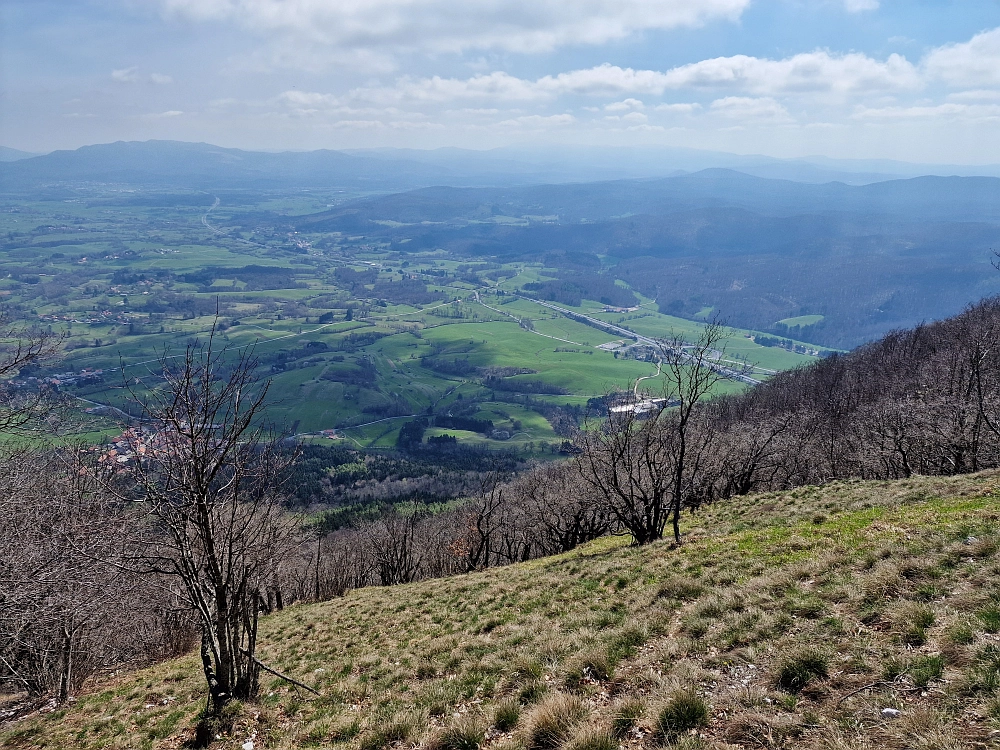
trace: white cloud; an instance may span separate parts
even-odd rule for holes
[[[338,129],[377,130],[382,130],[386,127],[383,122],[376,120],[342,120],[331,123],[331,127]]]
[[[546,129],[551,126],[560,127],[570,125],[576,122],[576,118],[569,114],[559,114],[550,116],[534,115],[527,115],[502,121],[496,124],[502,127],[528,127],[538,129]]]
[[[531,133],[557,140],[571,134],[663,130],[664,125],[679,133],[740,133],[751,140],[772,129],[783,138],[799,138],[808,128],[874,133],[873,123],[930,128],[941,121],[954,131],[979,128],[988,133],[1000,119],[1000,72],[980,61],[995,53],[1000,69],[1000,29],[976,35],[970,41],[933,49],[920,61],[895,54],[880,58],[860,53],[842,53],[821,49],[777,59],[740,55],[702,60],[662,71],[602,64],[523,79],[498,68],[502,55],[483,55],[461,76],[428,75],[372,76],[366,85],[315,90],[290,90],[252,100],[216,101],[216,109],[289,125],[305,119],[319,129],[383,132],[388,143],[392,131],[490,132],[501,139]],[[133,67],[114,71],[115,80],[150,82],[158,77]],[[147,118],[177,117],[180,111],[146,115]],[[411,0],[420,7],[439,0]],[[488,59],[496,68],[482,68]],[[371,0],[384,5],[391,0]]]
[[[622,101],[611,103],[605,106],[604,109],[609,112],[628,112],[638,110],[642,110],[646,107],[642,101],[632,98],[628,98]]]
[[[389,101],[410,100],[432,102],[476,98],[484,98],[501,101],[520,101],[545,100],[564,95],[592,95],[634,93],[660,94],[664,88],[664,74],[657,71],[626,68],[603,64],[595,67],[546,76],[536,80],[522,79],[500,71],[477,75],[467,79],[434,77],[420,79],[404,76],[388,87],[361,87],[350,92],[350,98],[384,102]]]
[[[313,110],[322,108],[327,109],[338,106],[340,102],[338,98],[334,95],[315,92],[310,92],[295,90],[289,90],[281,93],[277,98],[278,101],[294,109]]]
[[[436,76],[426,79],[403,79],[402,84],[397,87],[405,98],[426,101],[444,101],[463,98],[485,98],[493,100],[526,100],[546,98],[546,93],[530,82],[499,71],[488,74],[476,76],[467,80],[447,79]]]
[[[133,66],[125,69],[117,69],[112,71],[111,76],[112,79],[118,82],[129,83],[137,82],[141,79],[138,73],[138,67]]]
[[[542,77],[535,80],[521,79],[500,71],[464,79],[439,77],[421,78],[402,77],[392,86],[356,89],[347,94],[347,99],[385,103],[405,101],[424,102],[444,102],[468,99],[481,99],[500,102],[550,100],[565,95],[628,95],[660,96],[668,89],[723,89],[734,93],[764,96],[814,94],[862,95],[874,93],[895,93],[919,89],[923,84],[918,70],[903,57],[893,54],[884,62],[859,54],[833,55],[826,51],[817,51],[779,60],[742,56],[711,59],[678,67],[667,71],[639,70],[606,64]],[[641,100],[630,97],[605,106],[606,111],[631,111],[645,106]]]
[[[457,52],[470,49],[501,49],[522,52],[548,51],[565,45],[596,44],[622,39],[637,31],[697,26],[716,19],[737,19],[751,0],[577,0],[569,6],[564,0],[466,0],[460,3],[443,0],[159,0],[166,13],[199,21],[233,22],[259,33],[336,47],[386,47]]]
[[[173,78],[168,75],[154,73],[146,77],[140,74],[138,66],[133,66],[122,69],[116,69],[112,71],[111,78],[115,81],[121,83],[136,83],[148,81],[155,84],[162,85],[173,83]]]
[[[879,0],[844,0],[845,9],[850,13],[854,13],[866,11],[877,10],[880,6]]]
[[[928,75],[957,87],[992,86],[1000,85],[1000,28],[976,34],[969,42],[946,45],[933,50],[924,58],[924,67]]]
[[[916,67],[899,54],[892,54],[883,62],[859,53],[836,55],[824,50],[817,51],[799,54],[780,60],[773,60],[742,55],[710,59],[674,68],[664,74],[664,86],[671,88],[728,88],[756,94],[785,94],[827,92],[841,94],[853,94],[918,89],[923,83]]]
[[[658,112],[665,112],[679,114],[691,114],[697,110],[701,109],[700,103],[665,103],[656,106],[654,109]]]
[[[443,78],[439,76],[420,79],[405,77],[398,80],[394,86],[353,89],[344,99],[383,103],[398,102],[404,100],[429,103],[454,101],[468,99],[485,99],[493,101],[518,101],[548,99],[551,95],[533,82],[517,78],[500,71],[476,76],[468,79]]]
[[[648,116],[640,112],[632,112],[621,117],[622,121],[633,124],[640,124],[648,122]]]
[[[178,117],[184,114],[184,112],[179,110],[171,110],[157,113],[150,113],[142,115],[143,119],[153,120],[162,119],[168,119]]]
[[[948,95],[947,99],[951,101],[968,102],[991,101],[1000,101],[1000,90],[979,89],[977,90],[970,90],[952,93]]]
[[[534,82],[535,87],[552,95],[571,94],[614,94],[618,93],[661,94],[667,85],[667,74],[651,70],[635,70],[631,68],[623,68],[606,63],[589,69],[582,69],[543,77]]]
[[[951,102],[934,105],[899,106],[876,108],[861,107],[854,114],[854,118],[860,120],[881,121],[922,120],[980,122],[1000,120],[1000,105],[970,105]]]
[[[714,100],[710,107],[711,111],[729,119],[745,122],[776,124],[793,123],[793,119],[782,105],[772,98],[768,97],[758,98],[732,96]]]

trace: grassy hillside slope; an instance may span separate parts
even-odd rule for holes
[[[957,748],[987,747],[1000,729],[1000,579],[1000,473],[992,472],[956,478],[917,478],[894,482],[846,482],[737,499],[688,517],[685,546],[630,548],[625,539],[607,538],[565,555],[470,575],[393,588],[357,590],[336,601],[292,607],[263,621],[261,657],[269,664],[317,688],[318,698],[265,674],[261,703],[239,706],[215,728],[219,748],[237,748],[251,738],[257,748],[326,747],[367,750],[420,745],[437,750],[473,750],[477,744],[507,750],[606,750],[671,743],[678,747]],[[34,715],[0,731],[0,746],[12,748],[177,748],[190,738],[205,700],[197,659],[193,656],[111,679],[64,709]]]

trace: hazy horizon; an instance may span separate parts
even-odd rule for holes
[[[907,162],[978,165],[1000,162],[1000,11],[995,2],[929,2],[918,5],[878,0],[827,0],[816,2],[729,0],[599,0],[570,4],[553,0],[449,3],[445,0],[375,0],[361,5],[303,0],[95,0],[8,0],[0,9],[0,145],[33,153],[118,141],[165,139],[265,151],[378,148],[428,149],[569,146],[666,146],[781,158],[889,159]]]

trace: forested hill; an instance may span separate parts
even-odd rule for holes
[[[956,474],[1000,466],[1000,298],[980,302],[954,318],[891,333],[877,341],[806,367],[783,373],[741,395],[719,399],[706,408],[705,423],[721,444],[732,448],[713,451],[728,468],[720,467],[722,484],[706,491],[707,496],[821,482],[848,477],[889,479],[914,475]]]
[[[284,219],[260,216],[260,228],[275,223],[302,233],[365,234],[403,254],[438,251],[506,262],[543,260],[567,277],[581,267],[597,268],[657,302],[661,311],[694,318],[707,307],[721,313],[737,326],[778,333],[784,319],[811,316],[815,321],[797,331],[797,337],[828,346],[851,348],[891,330],[953,315],[971,301],[1000,291],[1000,280],[989,262],[1000,235],[1000,179],[987,177],[923,177],[856,186],[836,182],[818,185],[760,178],[720,168],[661,179],[480,189],[437,187],[349,201],[325,211]]]
[[[358,214],[370,220],[413,221],[476,220],[492,214],[519,217],[526,215],[546,216],[562,224],[726,206],[771,216],[819,213],[888,217],[915,220],[937,219],[987,221],[1000,219],[1000,178],[923,176],[855,186],[838,182],[807,184],[786,180],[757,177],[732,170],[715,168],[657,179],[608,181],[574,184],[554,184],[491,188],[433,187],[363,199],[299,220],[303,226],[318,221],[334,221],[343,214]]]

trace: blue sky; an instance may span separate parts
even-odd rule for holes
[[[811,155],[980,164],[1000,162],[1000,0],[953,2],[870,0],[210,0],[4,0],[0,7],[0,144],[34,152],[107,141],[164,138],[264,149],[455,146],[478,149],[525,143],[681,146],[786,157]]]

